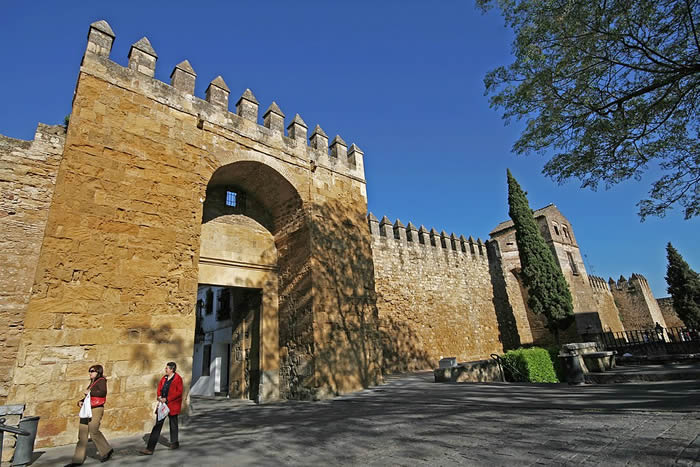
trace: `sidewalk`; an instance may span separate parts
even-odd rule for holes
[[[434,384],[432,373],[424,372],[389,378],[385,385],[321,402],[284,402],[262,405],[240,405],[225,401],[201,400],[195,403],[196,414],[181,431],[181,449],[172,452],[160,444],[152,457],[140,457],[136,453],[144,444],[140,436],[111,440],[115,449],[114,459],[104,465],[203,466],[244,465],[529,465],[665,465],[669,464],[700,465],[700,380],[616,385],[569,386],[564,384],[541,385],[496,383]],[[64,465],[70,461],[73,445],[45,450],[33,466]],[[84,465],[97,465],[99,460],[89,458]]]

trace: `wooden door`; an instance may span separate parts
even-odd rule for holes
[[[257,289],[251,289],[235,288],[234,293],[233,327],[230,378],[230,398],[257,400],[260,381],[260,323],[261,291]]]

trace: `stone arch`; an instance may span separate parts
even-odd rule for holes
[[[301,199],[306,199],[308,176],[304,165],[298,165],[290,161],[286,161],[270,156],[259,151],[247,148],[241,148],[235,151],[228,151],[205,156],[205,168],[202,172],[205,184],[209,182],[215,177],[220,177],[227,171],[237,164],[244,164],[265,166],[267,173],[279,181],[288,184],[289,188],[294,190]]]
[[[299,184],[284,166],[261,157],[252,157],[248,156],[220,166],[210,176],[203,199],[202,222],[200,237],[199,284],[258,289],[262,292],[259,359],[260,375],[259,400],[275,399],[285,395],[288,382],[284,371],[280,371],[282,360],[288,353],[289,341],[299,334],[313,334],[303,329],[291,329],[299,317],[290,315],[310,313],[310,306],[304,305],[310,294],[310,277],[308,264],[310,256],[310,236],[305,204],[297,188]],[[280,322],[285,324],[280,330]]]

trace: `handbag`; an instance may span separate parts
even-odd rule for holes
[[[80,409],[79,416],[81,418],[92,418],[91,401],[90,393],[89,390],[86,396]]]
[[[157,417],[157,421],[160,421],[164,419],[169,413],[169,409],[166,403],[160,402],[159,401],[156,411]]]

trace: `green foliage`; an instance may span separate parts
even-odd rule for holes
[[[560,350],[560,346],[551,346],[546,348],[548,352],[554,368],[558,381],[566,381],[566,368],[562,365],[562,361],[558,357]]]
[[[507,173],[508,187],[509,215],[513,221],[516,232],[516,238],[521,264],[521,275],[524,285],[528,291],[528,297],[527,304],[531,311],[545,316],[547,328],[554,334],[558,342],[558,331],[566,328],[573,322],[573,301],[568,285],[556,260],[552,251],[546,243],[530,208],[526,195],[508,169]]]
[[[700,275],[692,269],[669,241],[667,245],[667,254],[668,262],[666,278],[669,293],[671,294],[674,308],[679,317],[687,327],[698,329],[700,326]]]
[[[622,0],[475,0],[485,12],[496,5],[502,12],[506,23],[516,33],[513,45],[514,62],[489,72],[484,79],[492,107],[502,109],[504,120],[526,119],[527,123],[513,149],[518,154],[555,150],[554,157],[545,165],[544,173],[559,182],[577,177],[584,187],[595,189],[602,182],[606,187],[630,178],[639,179],[648,168],[660,168],[661,177],[653,183],[649,198],[638,203],[640,217],[662,216],[673,206],[682,206],[686,220],[700,214],[700,120],[697,115],[700,102],[700,4],[697,0],[666,0],[644,1]]]
[[[70,114],[69,114],[64,117],[64,126],[68,127],[67,126],[69,125],[70,118]]]
[[[509,351],[502,357],[505,363],[506,371],[506,379],[509,381],[522,382],[547,383],[555,383],[559,382],[548,349],[535,347],[525,349],[523,348]],[[518,372],[513,372],[508,369],[515,368]]]

